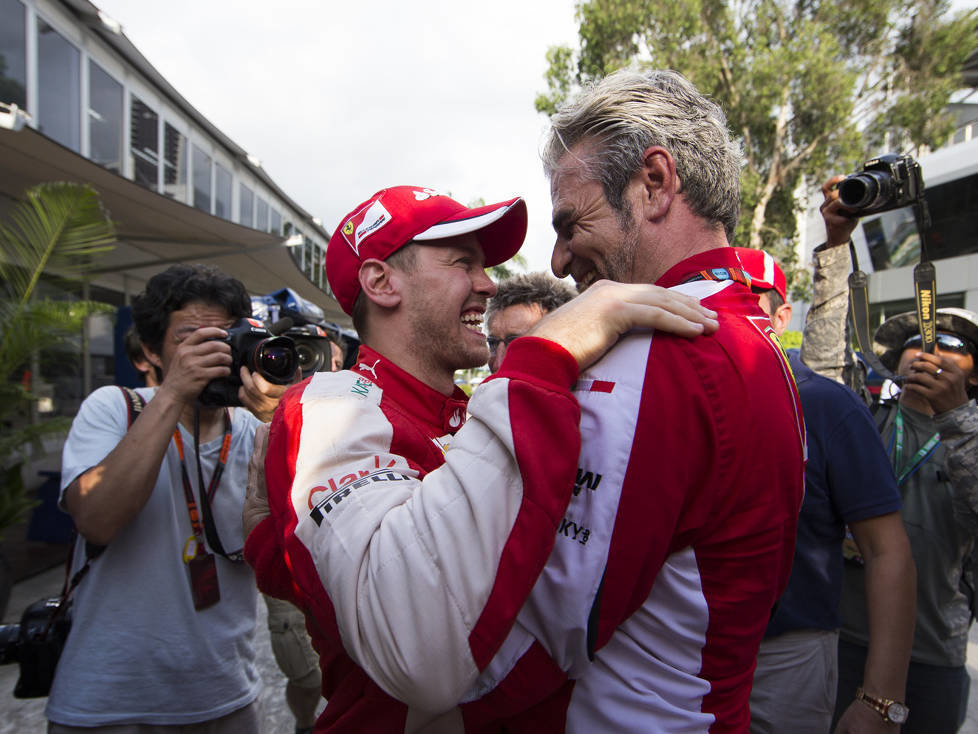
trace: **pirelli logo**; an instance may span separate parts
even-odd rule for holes
[[[317,525],[321,526],[324,517],[331,512],[339,505],[355,490],[374,483],[383,482],[397,482],[410,480],[412,477],[397,471],[387,469],[371,473],[344,486],[315,505],[309,515]]]

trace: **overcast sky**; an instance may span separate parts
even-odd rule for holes
[[[185,98],[237,144],[261,160],[263,167],[284,191],[332,232],[344,213],[382,187],[399,184],[424,185],[448,192],[465,204],[481,196],[489,203],[522,194],[529,204],[530,230],[523,250],[531,269],[548,269],[552,241],[549,192],[538,154],[547,119],[534,111],[534,98],[544,89],[545,53],[550,44],[575,43],[574,0],[496,0],[476,3],[465,0],[342,2],[230,0],[170,0],[166,3],[128,0],[93,0],[98,7],[122,24],[126,36]]]

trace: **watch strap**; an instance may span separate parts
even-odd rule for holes
[[[909,711],[906,704],[892,699],[884,698],[879,698],[869,695],[862,687],[858,687],[856,693],[856,699],[864,703],[877,712],[885,722],[901,724],[906,720],[906,715]],[[904,713],[899,719],[894,719],[890,717],[890,709],[895,705]]]

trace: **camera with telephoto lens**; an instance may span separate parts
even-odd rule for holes
[[[290,337],[294,341],[303,380],[318,371],[330,371],[332,359],[331,341],[339,341],[338,328],[324,320],[325,315],[322,309],[290,288],[284,288],[261,297],[252,297],[253,313],[264,317],[272,324],[270,328],[277,333]],[[287,324],[280,330],[280,324]]]
[[[851,216],[858,217],[887,211],[910,205],[922,200],[924,196],[924,184],[920,166],[911,156],[888,154],[865,162],[862,171],[848,176],[838,186],[840,203],[851,211]]]
[[[286,336],[273,336],[260,320],[250,318],[242,318],[227,330],[227,337],[218,340],[230,344],[232,360],[230,376],[213,380],[205,386],[197,400],[203,405],[214,406],[233,406],[242,405],[237,395],[241,386],[240,367],[247,367],[249,371],[259,374],[271,383],[280,385],[289,384],[294,378],[299,360],[293,340]]]
[[[71,626],[70,601],[59,614],[60,597],[41,599],[27,607],[23,613],[19,624],[0,625],[0,664],[19,664],[19,677],[14,690],[14,696],[18,698],[34,698],[48,695],[57,665]]]

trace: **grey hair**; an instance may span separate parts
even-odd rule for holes
[[[624,193],[627,184],[644,163],[644,151],[653,144],[665,148],[673,157],[686,201],[695,214],[724,229],[731,242],[740,212],[740,186],[741,150],[731,139],[725,115],[719,105],[704,96],[683,76],[676,71],[656,70],[641,72],[621,69],[585,89],[578,97],[562,105],[551,119],[551,127],[542,152],[545,174],[551,179],[562,158],[581,142],[595,143],[594,151],[583,162],[583,175],[600,183],[611,207],[618,212],[627,211]]]
[[[574,298],[577,294],[576,290],[566,283],[541,271],[513,276],[499,282],[496,294],[489,300],[486,315],[487,324],[498,313],[507,308],[517,305],[538,305],[544,313],[549,313]]]

